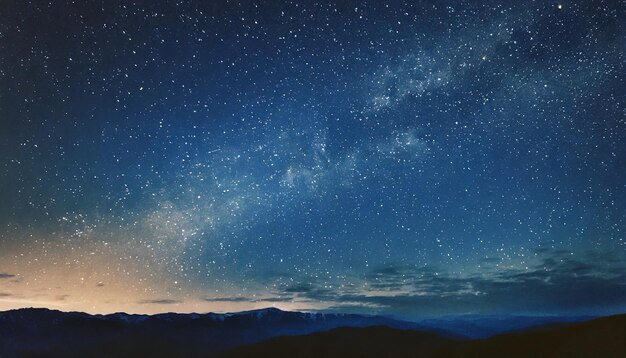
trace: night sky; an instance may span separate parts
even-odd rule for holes
[[[626,132],[625,35],[626,3],[622,1],[299,1],[238,2],[212,1],[8,1],[0,2],[0,310],[32,306],[92,312],[233,311],[271,306],[283,309],[386,314],[408,319],[426,316],[456,314],[608,314],[626,311]]]

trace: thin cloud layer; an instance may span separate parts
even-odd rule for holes
[[[614,253],[604,253],[602,263],[597,263],[598,253],[588,254],[584,259],[572,257],[571,253],[555,250],[539,250],[540,256],[537,264],[528,268],[511,268],[494,270],[487,274],[473,274],[469,275],[455,274],[429,267],[418,267],[407,265],[388,265],[371,270],[353,286],[340,285],[332,286],[315,280],[303,279],[300,283],[284,286],[279,293],[283,295],[291,295],[295,298],[327,303],[330,309],[366,312],[372,308],[385,312],[410,314],[416,316],[441,312],[470,313],[503,312],[534,313],[547,309],[553,312],[574,313],[590,308],[599,312],[608,311],[621,307],[626,296],[626,266]],[[498,262],[492,258],[489,262]]]

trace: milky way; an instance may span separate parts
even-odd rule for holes
[[[270,306],[286,309],[377,313],[409,318],[440,314],[485,313],[538,314],[607,314],[626,310],[626,179],[625,2],[616,1],[389,1],[326,2],[120,1],[51,2],[7,1],[0,8],[0,309],[34,306],[93,312],[229,311]]]

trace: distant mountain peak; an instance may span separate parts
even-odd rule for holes
[[[293,312],[291,311],[284,311],[278,308],[274,307],[267,307],[265,308],[256,309],[252,310],[249,310],[237,312],[232,312],[229,314],[249,314],[268,313],[282,313]]]

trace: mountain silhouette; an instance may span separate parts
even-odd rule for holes
[[[522,317],[517,321],[513,316],[500,319],[489,317],[444,320],[446,325],[457,331],[469,330],[476,335],[499,326],[500,331],[515,329],[533,322],[548,323],[510,333],[497,335],[486,339],[471,339],[436,327],[384,317],[349,314],[289,312],[273,308],[232,313],[181,314],[167,313],[152,315],[117,313],[106,315],[93,315],[77,312],[66,312],[44,309],[23,309],[0,312],[0,357],[203,357],[219,356],[232,357],[386,357],[525,357],[529,356],[552,357],[626,357],[626,315],[614,316],[578,323],[564,322],[556,323],[554,317],[541,322],[534,318]]]
[[[400,330],[384,326],[361,327],[343,327],[304,336],[281,337],[275,338],[249,346],[238,348],[222,354],[223,358],[248,357],[427,357],[457,341],[443,337],[435,333],[420,331]]]
[[[353,327],[345,327],[303,336],[279,337],[252,345],[234,349],[223,353],[223,357],[235,358],[244,357],[425,357],[593,357],[626,357],[626,315],[617,315],[579,323],[548,324],[524,331],[494,336],[486,339],[472,340],[457,340],[446,338],[431,332],[410,331],[378,326],[361,328]]]
[[[93,357],[149,356],[153,357],[192,356],[206,356],[219,351],[257,342],[277,336],[302,335],[345,326],[358,327],[381,325],[402,329],[428,329],[417,324],[383,317],[348,314],[339,314],[288,312],[273,308],[232,313],[183,314],[169,313],[153,315],[142,315],[119,313],[104,315],[93,315],[77,312],[66,312],[44,309],[23,309],[0,312],[0,357],[24,356]],[[439,329],[431,329],[442,336],[459,337]]]

